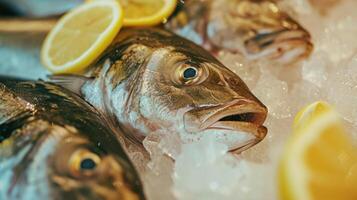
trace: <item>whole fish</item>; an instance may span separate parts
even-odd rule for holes
[[[31,200],[38,199],[57,200],[61,199],[72,200],[92,199],[111,200],[121,199],[126,200],[145,200],[140,180],[133,166],[119,143],[115,134],[109,129],[99,113],[91,106],[75,94],[59,86],[42,82],[27,82],[1,79],[0,88],[0,199],[5,200]]]
[[[52,76],[52,81],[70,89],[79,94],[87,101],[111,118],[113,122],[125,132],[129,133],[128,137],[135,141],[140,142],[151,132],[159,130],[172,130],[166,134],[180,134],[183,141],[188,142],[194,141],[206,136],[211,136],[222,142],[227,144],[232,151],[241,151],[259,142],[265,137],[267,130],[263,125],[267,114],[267,109],[250,91],[242,80],[201,47],[171,32],[158,28],[140,28],[136,29],[123,29],[112,44],[91,66],[87,77],[63,75]]]
[[[256,60],[264,59],[273,61],[283,64],[291,64],[307,58],[310,54],[313,48],[310,35],[301,25],[278,7],[276,2],[268,0],[186,0],[178,9],[173,17],[168,22],[165,27],[184,37],[194,41],[198,44],[203,46],[208,50],[214,53],[224,50],[244,55],[247,59]]]
[[[71,9],[79,5],[85,1],[83,0],[0,0],[0,7],[6,8],[6,12],[4,15],[11,13],[11,15],[20,15],[28,17],[42,17],[53,16],[62,14]],[[4,13],[0,13],[1,16]]]

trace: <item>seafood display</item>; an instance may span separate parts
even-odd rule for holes
[[[357,45],[355,37],[357,33],[357,0],[94,0],[0,0],[0,200],[60,199],[77,200],[91,199],[124,200],[291,200],[355,200],[357,179],[357,105]]]
[[[26,82],[2,77],[0,85],[0,168],[0,199],[112,199],[135,200],[144,199],[143,190],[140,180],[131,162],[119,143],[115,134],[107,126],[105,121],[94,108],[74,94],[63,88],[45,82]]]
[[[201,1],[197,0],[189,0],[184,2],[173,17],[165,26],[167,28],[201,45],[210,51],[217,54],[221,50],[229,51],[235,53],[241,54],[251,60],[272,60],[278,63],[285,64],[291,64],[307,58],[310,54],[313,48],[310,35],[303,27],[286,13],[279,8],[275,2],[267,0],[234,0],[230,1],[222,0],[205,0]]]
[[[241,151],[261,141],[265,136],[267,131],[263,124],[267,114],[267,109],[249,90],[243,81],[202,48],[166,30],[154,28],[146,28],[142,29],[129,29],[123,30],[98,60],[92,65],[87,77],[62,75],[52,77],[53,82],[68,88],[81,95],[90,103],[113,119],[124,132],[129,133],[128,138],[141,142],[148,133],[162,129],[175,131],[171,134],[179,133],[183,141],[195,141],[207,135],[213,136],[219,141],[228,144],[231,151]]]

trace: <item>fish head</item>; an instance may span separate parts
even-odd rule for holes
[[[16,155],[21,158],[14,168],[7,191],[11,198],[18,199],[79,199],[102,199],[110,200],[115,199],[136,200],[143,199],[142,195],[138,189],[139,183],[133,168],[128,161],[124,153],[120,149],[120,145],[112,135],[108,135],[105,131],[101,132],[94,129],[83,132],[71,126],[51,124],[43,121],[35,121],[24,128],[21,133],[31,135]],[[18,138],[16,143],[24,142],[23,138]],[[95,132],[99,135],[98,136],[90,135]],[[97,140],[100,136],[103,139]]]
[[[50,177],[52,182],[60,196],[71,199],[112,199],[135,200],[144,199],[141,188],[140,181],[136,174],[135,170],[122,150],[118,148],[120,145],[115,137],[111,135],[102,134],[95,137],[95,141],[91,140],[94,138],[80,137],[70,137],[66,138],[60,142],[53,157],[52,155],[53,170]],[[104,139],[96,139],[99,137],[107,137]]]
[[[266,117],[267,109],[250,91],[242,80],[201,47],[170,32],[161,30],[150,29],[141,31],[151,36],[142,36],[139,45],[135,42],[130,49],[130,55],[145,55],[142,68],[133,74],[134,79],[127,81],[127,90],[123,93],[127,94],[127,100],[123,102],[123,96],[119,94],[121,101],[117,104],[126,105],[115,110],[119,111],[127,110],[124,114],[118,117],[118,120],[128,119],[123,123],[129,125],[135,124],[137,130],[144,129],[146,133],[162,129],[169,130],[179,133],[184,141],[190,141],[199,139],[205,136],[211,136],[228,145],[230,150],[235,150],[250,146],[263,139],[267,132],[266,128],[262,125]],[[129,54],[124,53],[119,63],[126,63],[125,59],[130,58]],[[141,59],[137,58],[130,62]]]
[[[284,64],[291,64],[306,58],[310,55],[313,46],[311,42],[311,36],[303,27],[286,13],[279,8],[276,3],[272,1],[252,0],[235,0],[224,3],[223,5],[221,1],[213,1],[212,4],[210,19],[208,23],[207,34],[211,41],[215,46],[236,52],[240,52],[248,58],[253,60],[262,59],[272,60]]]
[[[233,0],[229,1],[221,0],[202,0],[200,1],[192,0],[181,3],[174,15],[170,19],[165,27],[184,37],[189,39],[197,44],[202,45],[207,50],[216,53],[222,50],[242,54],[247,58],[251,60],[261,60],[259,59],[271,60],[283,64],[290,64],[295,63],[306,58],[310,55],[313,48],[310,34],[296,21],[285,12],[278,7],[276,1],[272,0]]]

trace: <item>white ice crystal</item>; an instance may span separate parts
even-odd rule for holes
[[[23,78],[28,79],[32,79],[45,78],[49,73],[42,65],[40,61],[40,48],[45,35],[36,33],[26,34],[12,34],[0,33],[0,74],[8,76],[14,76]]]
[[[177,159],[175,165],[174,181],[175,185],[175,194],[178,199],[186,200],[207,199],[205,200],[223,199],[232,199],[235,195],[236,187],[242,177],[242,173],[238,170],[237,171],[238,160],[230,154],[226,154],[228,147],[224,144],[215,142],[214,138],[205,137],[198,142],[190,144],[183,145],[181,154]]]

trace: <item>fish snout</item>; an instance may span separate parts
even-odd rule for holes
[[[313,47],[310,34],[302,28],[300,29],[294,29],[296,30],[287,29],[264,33],[259,33],[255,36],[247,40],[244,44],[246,53],[248,57],[254,60],[264,57],[269,59],[274,60],[283,64],[289,64],[294,63],[302,59],[309,57],[312,51]]]
[[[206,135],[213,136],[218,141],[227,144],[229,151],[240,152],[254,145],[263,139],[267,133],[267,129],[263,125],[267,115],[267,108],[258,102],[247,100],[239,100],[237,99],[223,105],[198,108],[200,109],[193,110],[186,114],[184,118],[186,131],[192,134],[197,134],[203,137]]]

